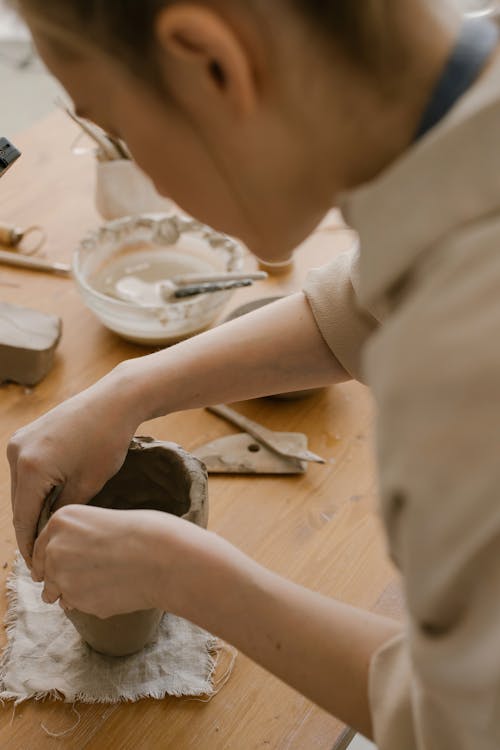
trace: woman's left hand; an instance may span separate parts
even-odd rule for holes
[[[182,543],[182,539],[192,525],[180,519],[152,511],[118,511],[73,504],[64,507],[55,513],[37,540],[34,548],[32,576],[35,581],[44,581],[43,601],[54,604],[59,598],[62,608],[75,609],[104,618],[119,614],[158,606],[166,559],[165,535],[171,544],[166,545],[173,553],[177,542]]]

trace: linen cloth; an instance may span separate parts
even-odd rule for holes
[[[312,271],[304,290],[322,335],[347,372],[371,385],[378,407],[377,443],[382,514],[391,556],[403,573],[408,613],[405,633],[386,645],[372,658],[369,695],[378,750],[498,750],[500,746],[500,60],[498,54],[482,77],[437,127],[373,182],[343,196],[340,205],[347,223],[358,232],[359,244],[324,269]]]
[[[9,607],[7,618],[8,642],[0,662],[0,700],[13,700],[17,703],[30,698],[64,698],[65,702],[108,703],[137,700],[148,697],[161,699],[167,696],[210,696],[213,692],[212,676],[215,668],[218,642],[213,636],[185,620],[166,613],[161,624],[157,640],[137,654],[127,657],[107,657],[97,653],[84,643],[75,629],[58,605],[47,605],[41,599],[42,584],[34,583],[22,558],[18,557],[8,583]]]

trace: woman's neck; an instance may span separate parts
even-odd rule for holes
[[[350,189],[373,179],[406,151],[411,146],[423,115],[455,44],[462,20],[455,6],[436,2],[437,10],[432,4],[415,1],[404,3],[399,17],[394,18],[400,48],[398,68],[388,71],[387,80],[378,88],[367,80],[353,80],[353,85],[345,88],[347,102],[345,108],[349,115],[341,124],[338,119],[338,107],[334,113],[335,101],[332,108],[332,117],[337,119],[339,138],[332,150],[337,182],[339,174],[339,140],[343,141],[342,153],[348,155],[344,167],[343,180],[345,189]]]

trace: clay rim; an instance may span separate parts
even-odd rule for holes
[[[204,463],[199,459],[176,443],[157,440],[153,438],[135,436],[130,443],[129,451],[146,451],[152,448],[161,448],[177,455],[183,464],[190,480],[189,493],[188,492],[189,506],[184,515],[176,517],[184,518],[195,513],[200,513],[200,527],[207,528],[208,522],[209,503],[208,484],[208,472]],[[63,487],[54,487],[47,497],[41,511],[37,526],[37,538],[50,519],[54,512],[54,508]],[[87,504],[91,504],[93,497]],[[167,513],[169,511],[156,511]],[[94,497],[96,497],[101,493],[97,493]],[[101,507],[97,505],[92,507]]]
[[[189,491],[190,506],[187,512],[180,518],[184,518],[191,513],[198,511],[204,511],[204,526],[206,529],[208,518],[208,504],[209,500],[208,491],[208,472],[204,463],[177,443],[162,441],[149,437],[135,436],[131,442],[129,450],[138,450],[143,451],[149,448],[159,447],[177,454],[182,460],[191,480]]]

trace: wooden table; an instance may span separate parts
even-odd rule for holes
[[[326,466],[310,466],[305,476],[297,478],[210,478],[211,528],[265,565],[299,583],[365,608],[392,613],[399,609],[400,601],[395,575],[386,558],[384,541],[376,514],[376,485],[372,445],[374,411],[368,390],[357,383],[335,387],[300,402],[257,401],[236,405],[242,412],[274,429],[303,431],[309,435],[311,449],[334,460]],[[61,702],[28,702],[15,708],[8,704],[0,709],[0,747],[4,750],[29,750],[61,747],[78,750],[159,750],[163,748],[217,750],[265,748],[272,750],[331,750],[344,733],[343,725],[240,654],[230,681],[209,704],[184,699],[146,700],[128,706],[76,706],[82,718],[76,729],[60,741],[47,736],[40,724],[53,732],[62,732],[76,723],[72,707]],[[0,298],[62,315],[65,330],[54,370],[42,384],[32,390],[8,384],[0,389],[0,578],[3,589],[17,549],[12,528],[5,444],[13,431],[96,380],[123,359],[142,355],[146,350],[126,343],[103,328],[84,306],[71,280],[0,267]],[[56,113],[15,140],[25,155],[0,184],[0,221],[26,226],[42,223],[49,235],[48,252],[52,259],[68,260],[81,235],[99,221],[94,208],[94,166],[90,157],[76,158],[69,150],[77,132],[61,113]],[[292,274],[270,280],[256,289],[239,291],[231,306],[255,297],[299,290],[308,267],[321,265],[351,242],[347,232],[316,234],[299,252],[297,266]],[[179,442],[189,449],[234,430],[203,410],[164,418],[142,427],[140,432]],[[7,598],[0,596],[0,616],[4,614]]]

